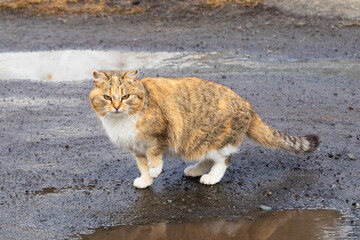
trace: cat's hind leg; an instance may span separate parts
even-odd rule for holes
[[[207,174],[202,175],[200,179],[200,183],[208,185],[212,185],[217,183],[220,182],[220,181],[224,175],[228,165],[230,161],[230,156],[225,157],[219,156],[218,157],[213,159],[214,161],[214,163],[209,173]]]
[[[187,176],[193,177],[197,177],[209,172],[214,163],[212,160],[204,159],[202,160],[199,161],[199,162],[192,166],[187,167],[184,171],[184,174]]]

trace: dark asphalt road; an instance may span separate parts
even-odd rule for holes
[[[179,14],[170,19],[167,14],[102,18],[89,18],[75,17],[67,19],[65,23],[55,18],[48,19],[7,16],[0,16],[0,48],[1,52],[73,49],[108,49],[140,51],[216,51],[250,56],[260,66],[244,67],[244,62],[225,64],[220,59],[211,59],[212,67],[195,67],[140,69],[141,76],[194,76],[218,82],[230,87],[242,97],[248,99],[261,118],[272,127],[296,135],[318,133],[322,141],[319,150],[309,156],[293,156],[279,150],[270,150],[257,146],[246,140],[240,152],[235,155],[221,183],[211,187],[199,184],[199,179],[186,178],[183,173],[186,164],[179,159],[165,158],[163,173],[149,189],[139,190],[132,187],[132,180],[139,175],[135,162],[128,153],[112,145],[102,129],[100,122],[90,108],[87,97],[92,85],[90,77],[80,81],[60,82],[7,79],[0,80],[0,191],[0,235],[4,239],[61,239],[83,233],[90,233],[89,229],[104,226],[161,222],[182,222],[200,218],[240,216],[248,211],[255,210],[262,204],[270,206],[274,209],[303,208],[334,208],[350,216],[349,223],[355,230],[354,237],[359,236],[360,170],[360,81],[357,68],[346,68],[351,63],[359,66],[360,48],[360,27],[344,27],[338,20],[288,16],[273,10],[228,9],[200,15],[185,12],[184,19]],[[302,67],[303,62],[292,63],[294,59],[310,60],[322,68],[318,71]],[[338,59],[342,71],[334,71],[330,59]],[[263,61],[276,64],[275,68],[263,68]]]

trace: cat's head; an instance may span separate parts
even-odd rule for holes
[[[91,91],[89,96],[91,105],[94,111],[101,117],[108,116],[121,117],[125,115],[134,115],[142,109],[145,96],[145,91],[143,86],[138,79],[138,69],[134,69],[129,71],[100,71],[96,70],[93,72],[94,84],[94,89]]]

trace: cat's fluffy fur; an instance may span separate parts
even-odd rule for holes
[[[163,164],[162,156],[167,151],[189,161],[198,160],[198,163],[185,169],[185,174],[192,177],[201,176],[200,182],[209,185],[219,182],[223,176],[230,161],[231,154],[235,153],[246,135],[254,141],[264,146],[272,148],[281,148],[292,153],[301,154],[312,152],[316,149],[319,143],[319,138],[315,135],[308,135],[301,137],[294,137],[271,128],[263,123],[247,101],[243,99],[230,89],[220,84],[191,77],[183,78],[145,78],[139,81],[137,69],[129,71],[93,71],[95,87],[89,95],[91,106],[100,118],[107,133],[114,143],[128,149],[134,154],[141,176],[134,181],[135,187],[144,188],[152,184],[153,180],[161,173]]]

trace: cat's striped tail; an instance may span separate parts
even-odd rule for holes
[[[304,154],[312,152],[316,150],[319,144],[319,136],[312,134],[299,137],[292,136],[274,129],[262,122],[258,115],[253,111],[252,114],[252,120],[246,135],[255,142],[269,148],[280,148],[292,153],[299,154]]]

